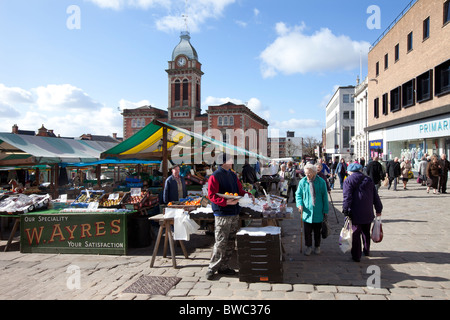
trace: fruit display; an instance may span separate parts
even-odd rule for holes
[[[104,190],[82,190],[80,194],[71,205],[71,207],[83,208],[87,208],[90,204],[88,203],[97,202],[101,199],[104,194]]]
[[[116,208],[121,207],[122,201],[126,193],[122,192],[118,192],[116,193],[107,193],[102,196],[99,200],[99,207],[108,208]]]

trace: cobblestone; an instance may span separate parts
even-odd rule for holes
[[[412,181],[408,183],[408,190],[390,191],[383,187],[379,190],[383,205],[383,222],[384,238],[381,243],[372,243],[371,257],[363,257],[359,263],[352,262],[349,254],[341,253],[338,246],[339,232],[344,220],[340,211],[342,203],[342,192],[335,189],[331,193],[336,209],[337,221],[332,207],[328,217],[333,231],[329,238],[322,240],[320,255],[303,256],[300,252],[300,236],[299,217],[296,212],[293,220],[282,221],[284,256],[283,264],[284,281],[277,283],[248,283],[239,281],[239,276],[228,277],[221,275],[211,282],[205,278],[213,243],[213,237],[203,234],[193,235],[186,244],[190,259],[184,259],[180,248],[176,247],[178,268],[172,268],[170,257],[157,256],[154,268],[149,266],[154,243],[148,248],[130,249],[127,256],[74,255],[66,254],[22,254],[16,241],[8,252],[0,252],[0,299],[5,300],[201,300],[424,300],[432,299],[445,300],[450,299],[450,271],[448,267],[450,256],[448,225],[450,227],[450,216],[445,208],[450,208],[450,195],[428,195],[425,188]],[[182,280],[165,295],[131,294],[123,291],[143,275],[149,276],[178,277]],[[67,285],[69,275],[66,271],[69,265],[79,266],[81,274],[81,288],[70,289]],[[380,273],[379,288],[369,288],[373,275],[372,266],[377,266]],[[0,251],[3,251],[6,240],[0,240]],[[237,259],[234,255],[232,262],[237,270]]]

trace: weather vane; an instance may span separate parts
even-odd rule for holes
[[[182,15],[182,16],[184,20],[185,26],[185,30],[188,34],[189,31],[188,26],[188,13],[187,15],[188,9],[188,0],[185,0],[185,14]]]

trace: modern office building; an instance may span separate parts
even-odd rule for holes
[[[354,124],[355,115],[354,108],[354,102],[355,86],[349,86],[345,87],[339,87],[327,105],[326,110],[326,157],[334,159],[335,157],[344,158],[348,161],[353,158],[353,146],[351,143],[351,139],[354,134],[355,129]]]
[[[382,151],[385,159],[391,159],[396,156],[410,158],[416,166],[423,154],[440,154],[445,153],[450,157],[450,21],[449,0],[417,0],[410,3],[389,29],[385,31],[372,47],[368,56],[368,125],[366,129],[369,136],[369,145],[373,145]]]

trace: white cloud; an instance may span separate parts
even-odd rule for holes
[[[119,107],[122,112],[125,109],[133,109],[148,105],[152,106],[152,105],[149,100],[142,100],[138,102],[134,102],[128,101],[124,99],[121,99],[119,102]]]
[[[270,117],[270,110],[265,106],[262,103],[259,99],[255,98],[251,98],[247,101],[243,101],[239,99],[232,98],[226,97],[228,98],[221,98],[208,96],[203,103],[203,109],[207,109],[210,106],[215,106],[224,104],[230,102],[239,105],[245,105],[256,114],[264,119],[268,120]]]
[[[17,103],[25,103],[33,101],[32,93],[28,91],[21,88],[15,87],[7,87],[3,84],[0,84],[0,100],[4,103],[10,104]]]
[[[86,0],[104,9],[121,10],[127,7],[132,7],[140,9],[144,9],[146,10],[157,5],[167,6],[170,4],[170,0]]]
[[[39,109],[48,111],[69,110],[95,110],[101,108],[103,105],[93,99],[81,89],[78,88],[69,84],[64,84],[62,85],[48,85],[45,87],[41,86],[33,90],[37,95],[36,103]]]
[[[275,28],[278,36],[276,40],[270,45],[260,54],[262,75],[266,78],[275,76],[279,73],[289,75],[298,73],[303,74],[311,72],[321,72],[341,70],[350,70],[359,66],[361,54],[366,57],[370,46],[369,42],[361,41],[355,41],[344,35],[336,36],[329,28],[323,28],[311,35],[305,33],[306,26],[303,24],[299,26],[290,27],[281,22],[276,24]]]
[[[156,24],[157,29],[164,32],[177,31],[183,30],[185,24],[183,15],[186,14],[186,9],[185,0],[87,0],[100,7],[105,9],[120,10],[128,8],[133,8],[145,10],[152,8],[161,8],[165,12],[157,19]],[[188,3],[187,13],[188,19],[188,27],[191,32],[199,32],[200,26],[205,23],[207,19],[219,19],[222,15],[226,7],[236,2],[236,0],[190,0]]]

